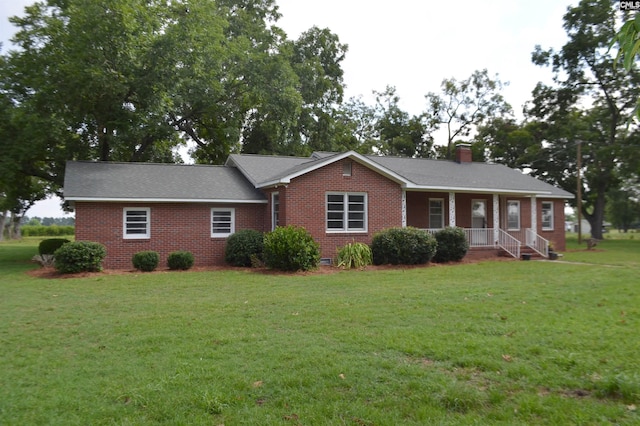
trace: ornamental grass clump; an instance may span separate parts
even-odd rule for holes
[[[191,268],[194,264],[194,256],[191,252],[187,251],[176,251],[169,254],[167,262],[169,269],[174,270],[187,270]]]
[[[349,243],[338,249],[338,267],[342,267],[346,269],[355,268],[364,269],[367,265],[371,265],[373,261],[372,253],[370,247],[364,243],[356,242]]]
[[[428,263],[434,255],[437,247],[437,243],[434,237],[427,232],[413,227],[409,227],[401,228],[396,227],[386,229],[374,235],[371,246],[373,258],[373,263],[377,265],[386,264],[396,264],[412,265]]]
[[[102,262],[106,255],[106,250],[105,246],[96,242],[82,241],[77,241],[64,244],[54,252],[55,257],[54,266],[59,272],[64,273],[94,272],[98,272],[102,270]]]
[[[464,230],[459,227],[447,227],[435,233],[435,238],[437,242],[437,249],[433,259],[434,262],[442,262],[461,261],[467,253],[469,246]]]
[[[302,227],[292,226],[285,227],[278,227],[274,230],[266,234],[264,238],[264,251],[263,253],[265,265],[270,268],[285,271],[306,271],[318,268],[320,257],[319,246],[307,230]]]
[[[156,269],[159,263],[160,257],[158,252],[152,251],[140,251],[142,252],[135,253],[132,258],[132,262],[135,269],[145,272],[150,272]]]

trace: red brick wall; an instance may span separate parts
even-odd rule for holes
[[[443,203],[444,226],[449,226],[449,194],[446,192],[423,192],[409,191],[406,196],[407,204],[407,225],[423,229],[431,227],[429,223],[429,199],[441,199]]]
[[[286,189],[285,220],[280,222],[284,225],[295,225],[302,226],[309,231],[320,245],[322,258],[335,258],[337,248],[353,241],[370,243],[374,233],[385,228],[402,225],[402,191],[399,185],[364,166],[356,162],[352,163],[352,176],[343,176],[343,162],[352,160],[346,159],[293,179]],[[326,191],[349,192],[367,192],[368,232],[338,233],[326,233]]]
[[[537,198],[537,221],[538,229],[537,233],[554,244],[552,245],[556,251],[562,251],[566,250],[565,221],[565,214],[564,210],[565,204],[564,200]],[[554,216],[553,221],[554,229],[550,231],[542,230],[542,202],[553,202],[553,212]]]
[[[224,265],[224,250],[226,238],[211,238],[211,207],[235,207],[235,230],[247,229],[266,230],[270,223],[266,204],[240,204],[230,205],[194,204],[144,203],[110,203],[76,202],[76,240],[95,241],[104,244],[107,249],[107,256],[103,266],[108,269],[132,269],[131,257],[137,252],[145,250],[154,250],[160,254],[160,266],[164,268],[169,253],[178,250],[185,250],[193,252],[196,266]],[[151,220],[150,239],[123,239],[123,207],[149,207]]]

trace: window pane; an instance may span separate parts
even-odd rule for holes
[[[520,229],[520,206],[519,202],[513,201],[507,202],[507,225],[508,229]]]
[[[443,200],[429,200],[429,227],[437,229],[442,228],[444,223],[443,208]]]
[[[124,209],[124,237],[147,237],[149,234],[149,210],[146,209],[142,210],[132,210]]]
[[[216,210],[212,212],[212,234],[228,234],[232,233],[233,229],[233,215],[232,211]]]

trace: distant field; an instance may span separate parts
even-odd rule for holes
[[[640,424],[640,358],[637,351],[640,326],[640,239],[610,239],[589,252],[572,238],[561,262],[492,261],[473,264],[367,271],[345,271],[328,274],[271,274],[241,271],[99,274],[81,278],[45,279],[29,276],[38,239],[0,244],[0,425],[177,425],[419,425],[438,424],[561,425]]]

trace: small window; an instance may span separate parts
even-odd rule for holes
[[[429,199],[429,228],[436,229],[440,229],[444,227],[444,220],[443,199]]]
[[[343,164],[343,176],[351,176],[352,174],[352,161],[344,161]]]
[[[123,238],[128,239],[146,239],[150,238],[150,208],[123,208]]]
[[[542,205],[542,230],[554,230],[553,211],[553,202],[542,202],[541,207]]]
[[[272,192],[272,230],[279,226],[279,211],[280,209],[279,194],[278,192],[274,192],[273,194]]]
[[[326,196],[326,227],[328,232],[339,232],[366,231],[367,227],[367,198],[366,194],[360,193],[328,193]]]
[[[512,201],[507,201],[507,226],[508,230],[520,230],[520,201],[516,201],[510,200]]]
[[[227,237],[235,232],[235,209],[231,208],[212,208],[211,213],[211,237]]]

